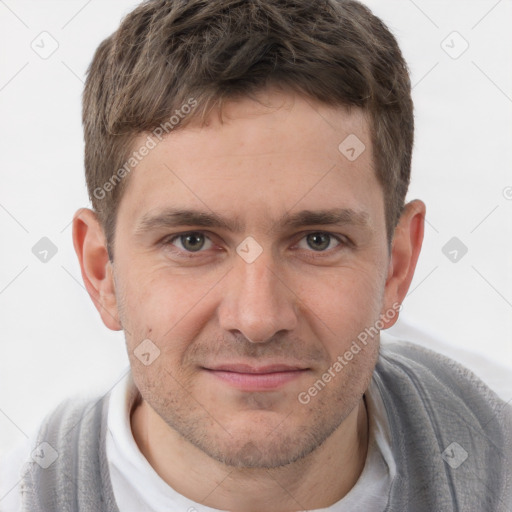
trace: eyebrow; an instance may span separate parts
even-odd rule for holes
[[[154,214],[145,214],[137,224],[134,235],[139,236],[149,232],[167,228],[174,228],[178,226],[191,226],[224,229],[238,234],[244,230],[244,225],[238,220],[223,217],[213,212],[189,209],[176,209],[170,208]],[[280,217],[270,230],[271,233],[286,229],[317,225],[351,225],[361,228],[367,228],[370,224],[370,218],[367,212],[354,210],[349,208],[336,208],[332,209],[312,210],[303,210],[293,214],[286,213]]]
[[[358,211],[348,208],[334,208],[336,209],[313,210],[304,210],[290,216],[285,214],[277,224],[289,228],[297,228],[314,225],[352,225],[363,228],[370,226],[370,218],[368,213],[364,211]]]

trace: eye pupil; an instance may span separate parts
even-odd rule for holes
[[[307,242],[309,246],[314,250],[319,251],[325,250],[329,246],[330,242],[330,235],[325,233],[313,233],[308,235],[307,236]]]
[[[181,236],[181,242],[183,246],[186,250],[193,251],[199,251],[204,245],[205,241],[205,237],[200,233],[191,233],[186,235]]]

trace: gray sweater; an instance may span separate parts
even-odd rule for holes
[[[512,512],[512,407],[506,404],[467,369],[444,356],[408,343],[397,343],[383,347],[375,371],[375,379],[388,414],[391,433],[391,445],[398,472],[392,483],[386,512]],[[58,459],[45,469],[35,462],[28,464],[21,485],[23,512],[118,512],[111,484],[106,453],[108,394],[94,402],[79,403],[69,400],[60,405],[45,421],[39,432],[38,443],[47,442],[58,452]]]

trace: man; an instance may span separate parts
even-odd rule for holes
[[[419,199],[404,205],[409,180],[413,135],[413,115],[408,71],[395,40],[380,20],[355,1],[260,0],[152,1],[143,3],[125,18],[119,29],[99,46],[89,71],[84,94],[85,169],[93,209],[78,210],[73,222],[73,239],[86,287],[107,328],[124,331],[132,372],[120,387],[91,403],[66,402],[40,426],[31,460],[22,468],[19,501],[23,511],[227,510],[242,511],[352,510],[379,511],[512,511],[510,408],[460,364],[405,342],[381,349],[379,331],[394,325],[410,284],[422,244],[425,206]]]

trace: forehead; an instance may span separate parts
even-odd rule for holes
[[[246,98],[224,104],[221,119],[216,111],[203,124],[193,123],[168,135],[143,158],[132,172],[119,209],[119,221],[123,215],[132,224],[160,209],[185,207],[234,216],[244,225],[253,217],[259,224],[272,223],[293,210],[315,210],[319,208],[345,208],[367,213],[370,218],[384,214],[380,187],[375,176],[368,122],[362,110],[324,105],[299,95],[268,92],[255,99]],[[147,139],[144,133],[134,143],[135,148]]]

